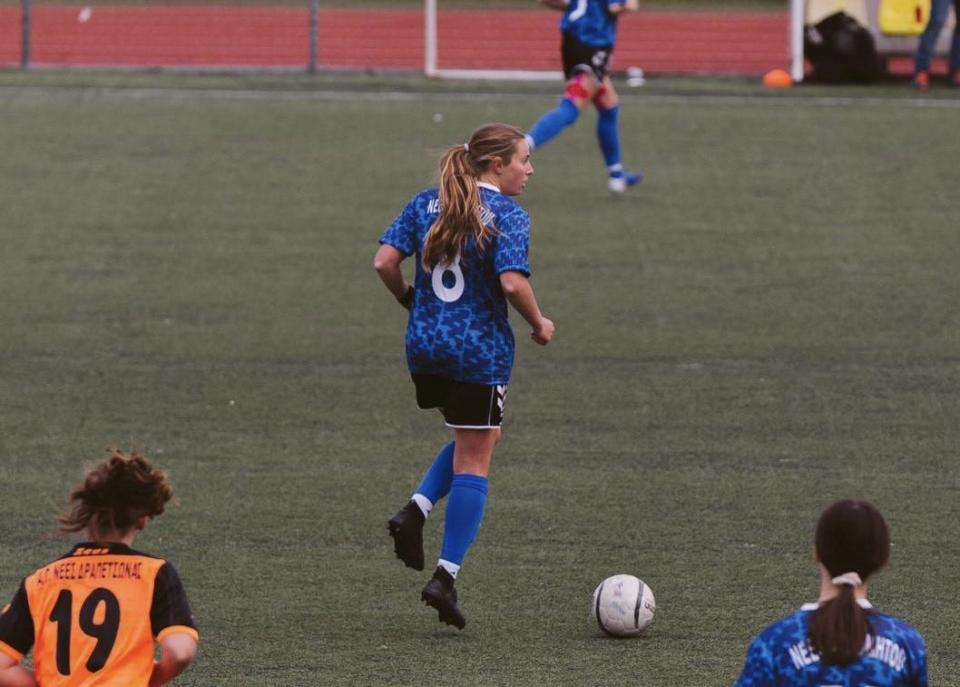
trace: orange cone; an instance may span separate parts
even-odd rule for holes
[[[763,86],[769,88],[787,88],[793,86],[793,81],[789,74],[784,69],[774,69],[767,72],[763,77]]]

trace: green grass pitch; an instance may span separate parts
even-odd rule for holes
[[[869,497],[890,519],[894,543],[891,563],[869,587],[874,603],[915,623],[927,637],[932,684],[948,684],[960,670],[953,601],[960,579],[960,335],[956,168],[956,100],[902,98],[903,85],[766,94],[747,83],[663,79],[625,95],[621,117],[625,158],[649,174],[643,185],[621,199],[608,198],[591,114],[534,156],[535,174],[521,200],[533,216],[532,281],[558,335],[546,349],[533,346],[517,317],[518,352],[503,441],[495,454],[486,521],[457,584],[469,625],[462,633],[440,625],[418,599],[425,578],[395,560],[384,527],[447,435],[436,415],[417,412],[402,356],[404,316],[370,268],[378,235],[415,191],[432,183],[438,152],[490,119],[528,126],[556,99],[555,87],[434,84],[363,77],[0,74],[0,295],[0,597],[11,597],[21,577],[69,546],[53,534],[53,516],[84,467],[110,445],[141,447],[172,475],[180,499],[136,543],[176,562],[203,633],[201,654],[177,684],[186,685],[513,685],[732,685],[749,639],[764,625],[816,596],[811,536],[818,511],[838,496]],[[592,589],[619,571],[639,575],[655,590],[659,610],[647,634],[635,640],[604,640],[587,617]],[[442,511],[427,524],[427,562],[438,553]]]

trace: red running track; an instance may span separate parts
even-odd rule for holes
[[[305,8],[233,6],[91,6],[88,11],[79,6],[34,5],[31,62],[44,66],[305,67],[309,58],[308,12]],[[641,12],[621,17],[614,72],[636,65],[651,73],[707,73],[758,74],[788,64],[788,16],[784,13]],[[494,69],[559,70],[559,14],[548,10],[493,11],[459,10],[439,12],[439,68],[444,69]],[[375,10],[327,9],[319,14],[319,66],[337,68],[423,70],[424,19],[420,10]],[[20,7],[0,5],[0,65],[20,64]]]

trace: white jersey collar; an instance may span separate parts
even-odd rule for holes
[[[478,181],[478,186],[490,190],[500,193],[500,188],[495,185],[485,181]]]
[[[819,603],[815,602],[813,603],[809,603],[802,605],[800,610],[805,611],[815,611],[819,607]],[[873,608],[872,604],[868,600],[864,598],[865,599],[856,599],[859,606],[864,609],[869,609]]]

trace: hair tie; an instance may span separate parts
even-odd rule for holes
[[[837,586],[846,585],[853,587],[857,587],[862,586],[863,583],[859,575],[855,572],[849,572],[833,578],[832,583]]]
[[[468,143],[464,143],[463,146],[464,151],[469,154],[469,147]]]

